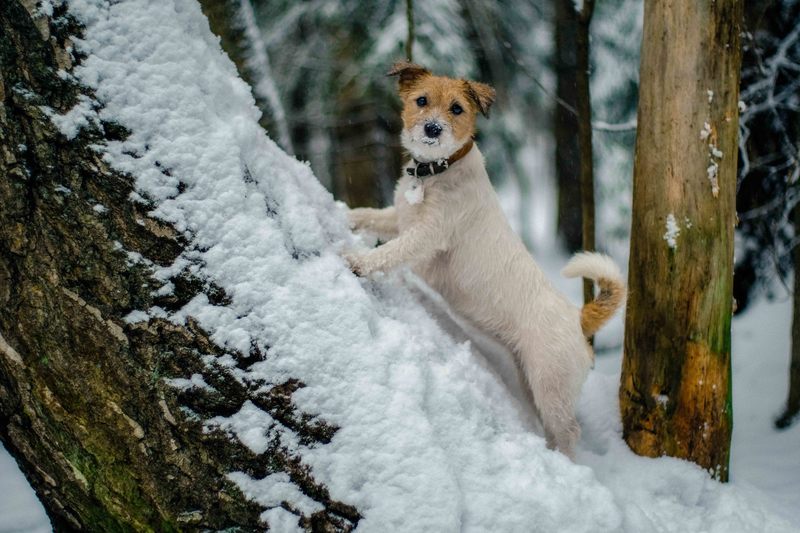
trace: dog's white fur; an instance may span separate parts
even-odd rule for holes
[[[361,275],[390,270],[402,264],[410,264],[416,273],[444,297],[452,309],[508,347],[514,354],[533,395],[535,406],[544,426],[548,445],[573,458],[580,431],[575,415],[575,403],[593,361],[593,353],[581,329],[581,312],[554,289],[507,222],[485,170],[483,157],[476,144],[466,156],[452,164],[445,172],[426,178],[423,183],[423,201],[410,206],[404,194],[414,179],[405,175],[397,184],[393,206],[385,209],[360,208],[349,211],[353,228],[370,231],[388,242],[363,254],[346,256],[353,270]],[[599,254],[583,253],[572,259],[562,272],[569,277],[583,276],[624,286],[619,270],[610,259]]]

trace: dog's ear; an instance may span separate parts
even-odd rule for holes
[[[488,85],[483,83],[472,81],[467,81],[466,84],[468,97],[478,106],[479,111],[485,116],[488,117],[490,107],[495,100],[496,94],[495,89]]]
[[[419,65],[404,60],[400,60],[394,64],[387,74],[389,76],[398,76],[400,91],[404,91],[409,90],[412,85],[419,79],[430,74],[429,70]]]

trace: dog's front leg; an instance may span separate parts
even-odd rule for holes
[[[437,252],[446,249],[446,238],[440,222],[432,217],[423,219],[403,232],[396,238],[368,252],[359,254],[348,254],[344,256],[354,273],[361,276],[366,276],[377,271],[385,272],[403,264],[417,263],[433,257]]]
[[[351,229],[356,230],[363,230],[373,234],[383,241],[387,241],[397,237],[398,231],[398,227],[397,214],[394,205],[383,209],[365,208],[359,208],[351,209],[348,213],[348,217]]]

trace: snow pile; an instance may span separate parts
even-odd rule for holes
[[[14,460],[0,442],[0,495],[0,533],[46,533],[52,531],[47,515],[23,475],[19,470]]]
[[[51,119],[60,131],[69,141],[76,137],[80,130],[93,124],[98,125],[98,118],[93,108],[93,101],[86,95],[79,96],[79,103],[72,108],[69,112],[63,115],[59,115],[51,108],[44,106],[41,108]]]
[[[68,8],[86,27],[85,37],[74,45],[88,56],[74,74],[96,92],[99,118],[120,123],[133,133],[127,140],[102,147],[109,164],[136,177],[137,196],[155,202],[153,215],[170,222],[193,243],[174,265],[154,272],[163,282],[189,265],[224,288],[233,300],[229,306],[216,306],[200,295],[171,317],[178,322],[194,316],[219,344],[247,352],[252,343],[266,349],[267,357],[239,377],[279,384],[292,376],[307,384],[292,396],[297,407],[341,427],[328,445],[305,447],[294,434],[249,402],[233,417],[210,421],[237,436],[255,452],[263,452],[274,435],[309,464],[316,480],[327,485],[333,498],[356,506],[363,515],[359,531],[732,531],[786,531],[790,526],[768,511],[756,490],[713,483],[695,466],[676,460],[635,458],[620,440],[615,404],[616,380],[596,373],[588,383],[580,413],[586,432],[578,466],[545,448],[543,439],[534,433],[526,407],[478,352],[446,335],[396,275],[372,282],[356,279],[336,253],[352,244],[342,213],[306,166],[283,153],[258,126],[259,116],[248,87],[240,80],[194,0],[71,0]],[[296,508],[313,510],[315,505],[278,473],[258,481],[238,472],[230,476],[249,497],[270,507],[288,499]],[[263,514],[278,532],[297,529],[297,518],[278,506]],[[130,316],[131,321],[165,313],[157,308]],[[187,379],[176,386],[203,386]]]
[[[788,393],[788,378],[792,316],[792,291],[778,289],[774,303],[759,301],[734,321],[733,350],[733,398],[734,420],[731,461],[732,479],[736,485],[747,483],[765,491],[800,531],[800,424],[796,423],[789,429],[777,432],[772,425],[773,419],[782,412]]]

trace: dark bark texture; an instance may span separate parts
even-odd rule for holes
[[[555,67],[557,78],[557,95],[560,101],[555,108],[555,121],[554,128],[556,148],[556,173],[558,188],[558,233],[568,251],[572,252],[582,249],[582,232],[581,205],[578,200],[581,196],[579,129],[577,112],[578,90],[578,62],[577,53],[578,47],[579,17],[571,1],[555,0],[555,42],[556,46]]]
[[[577,63],[576,74],[578,98],[577,105],[579,127],[578,131],[580,155],[581,226],[582,246],[583,251],[595,251],[595,207],[592,132],[592,115],[590,85],[590,25],[594,8],[594,0],[583,0],[582,10],[578,15],[577,49],[576,53]],[[588,303],[594,300],[594,284],[592,280],[584,278],[583,283],[583,291],[584,303]]]
[[[283,504],[306,530],[348,531],[360,518],[354,507],[333,500],[301,460],[276,445],[258,456],[227,433],[203,428],[203,419],[236,413],[247,399],[254,402],[309,444],[329,442],[336,429],[295,410],[291,397],[303,384],[294,380],[257,394],[258,384],[242,384],[225,369],[203,361],[203,355],[224,353],[191,320],[185,327],[157,319],[131,325],[121,319],[132,310],[157,306],[176,310],[201,291],[219,305],[226,305],[227,295],[211,281],[193,277],[187,272],[174,277],[175,293],[163,298],[151,295],[157,286],[145,261],[132,261],[129,250],[158,265],[169,265],[186,245],[172,228],[148,216],[146,207],[129,202],[133,178],[113,172],[88,145],[126,136],[126,130],[110,122],[83,129],[75,139],[67,140],[53,125],[45,109],[62,113],[72,108],[83,89],[56,74],[60,70],[68,71],[81,59],[69,51],[69,37],[82,31],[60,6],[50,19],[38,12],[32,0],[0,1],[0,439],[14,457],[41,500],[56,529],[102,531],[257,530],[267,526],[259,518],[263,508],[246,500],[225,474],[240,470],[258,479],[283,470],[306,495],[323,504],[325,510],[305,517],[287,502]],[[165,378],[185,378],[199,372],[214,390],[177,390]],[[250,353],[230,353],[243,369],[263,357],[255,347]]]
[[[738,118],[738,103],[742,1],[681,0],[667,3],[654,1],[645,3],[638,124],[634,165],[633,220],[629,272],[629,296],[626,320],[620,402],[625,440],[637,454],[650,456],[669,455],[688,459],[706,468],[716,479],[727,480],[732,425],[730,339],[732,296]]]
[[[791,352],[789,375],[789,390],[785,410],[775,421],[775,426],[780,429],[788,428],[796,422],[800,414],[800,245],[795,245],[793,252],[794,267],[793,312]],[[800,235],[800,203],[794,209],[793,215],[795,231],[795,235]]]

